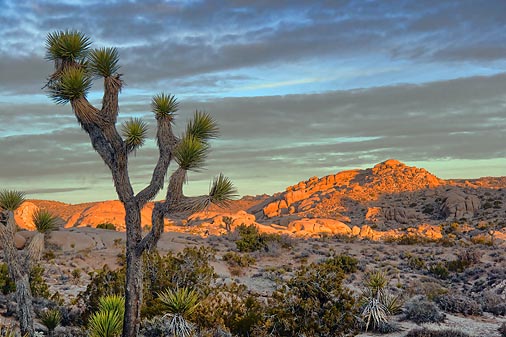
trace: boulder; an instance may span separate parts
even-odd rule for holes
[[[468,195],[462,192],[451,191],[447,193],[447,194],[441,207],[441,213],[446,219],[450,219],[454,218],[458,219],[463,218],[469,218],[473,217],[475,213],[481,206],[480,200],[477,196],[473,195]]]
[[[299,232],[305,232],[309,234],[328,233],[332,234],[345,235],[350,235],[352,232],[349,226],[337,220],[329,219],[312,219],[305,218],[293,221],[289,223],[287,229],[293,233],[297,234]]]
[[[35,212],[40,208],[31,202],[25,201],[21,205],[14,213],[15,220],[18,226],[21,228],[29,230],[34,230],[35,226],[33,222],[33,216]]]
[[[382,212],[385,219],[391,221],[395,221],[399,223],[406,224],[418,219],[418,215],[414,209],[408,209],[401,207],[390,207],[382,209]]]

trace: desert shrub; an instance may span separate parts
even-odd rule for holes
[[[439,323],[443,321],[445,317],[443,313],[441,313],[435,303],[426,300],[420,299],[416,299],[406,304],[405,309],[405,319],[412,321],[418,324],[425,323]]]
[[[408,262],[407,263],[410,268],[417,270],[425,269],[426,265],[425,260],[424,262],[423,258],[409,254],[410,255],[407,255]]]
[[[357,309],[352,291],[341,285],[347,273],[342,269],[346,269],[351,265],[352,269],[356,269],[356,260],[342,255],[332,257],[327,260],[302,267],[296,271],[294,276],[285,283],[281,284],[273,294],[268,305],[267,314],[270,318],[264,325],[265,329],[273,335],[281,337],[301,336],[302,335],[318,337],[329,336],[329,337],[344,336],[355,330]]]
[[[48,285],[43,277],[44,268],[38,265],[32,268],[29,275],[29,279],[31,291],[34,297],[38,297],[49,298],[50,294]],[[10,277],[8,272],[8,268],[6,264],[0,264],[0,289],[4,295],[15,291],[16,287],[14,282]]]
[[[255,263],[256,261],[257,260],[253,257],[248,255],[242,255],[232,252],[227,252],[223,257],[223,261],[227,262],[228,265],[231,266],[248,267]]]
[[[383,240],[388,243],[395,243],[399,245],[411,245],[426,244],[435,241],[428,238],[416,235],[410,234],[402,234],[404,235],[387,237]]]
[[[493,246],[493,240],[491,236],[489,235],[485,235],[480,234],[473,236],[470,240],[473,244],[480,245]]]
[[[500,332],[501,337],[506,337],[506,322],[503,322],[499,328],[498,329],[499,334]]]
[[[291,239],[287,235],[272,234],[260,233],[255,225],[251,225],[247,226],[243,224],[235,228],[235,234],[239,237],[235,242],[237,249],[241,252],[251,252],[260,251],[269,252],[269,249],[272,243],[276,243],[283,248],[291,248],[293,244]]]
[[[481,255],[482,255],[480,251],[476,250],[472,250],[466,249],[468,250],[461,250],[457,255],[457,259],[447,262],[447,270],[457,272],[462,272],[469,267],[476,264],[480,262]]]
[[[440,296],[436,297],[435,301],[442,310],[447,312],[456,313],[460,313],[466,315],[482,315],[482,308],[480,304],[476,301],[463,295],[453,294],[447,294]]]
[[[506,305],[505,301],[501,297],[501,296],[491,291],[485,291],[480,294],[479,300],[484,311],[489,312],[497,316],[501,315],[502,316],[506,316]]]
[[[438,282],[429,281],[426,279],[422,279],[420,280],[416,280],[409,283],[406,289],[407,294],[411,296],[416,295],[421,295],[431,301],[432,301],[438,296],[448,293],[448,289],[442,286]]]
[[[439,330],[430,330],[426,328],[421,328],[423,329],[416,329],[409,331],[406,337],[470,337],[469,335],[465,333],[458,330],[451,329]]]
[[[157,294],[167,288],[185,287],[197,289],[205,296],[209,290],[210,284],[215,277],[214,269],[208,263],[214,259],[214,250],[205,247],[195,248],[188,247],[178,254],[170,253],[162,257],[157,252],[145,253],[143,266],[144,270],[143,305],[141,311],[142,316],[148,318],[158,315],[163,311],[161,303],[157,299]],[[92,278],[85,291],[78,294],[78,299],[85,307],[85,317],[97,309],[99,298],[108,295],[123,295],[125,275],[126,270],[124,265],[113,272],[106,264],[102,269],[90,274]]]
[[[237,336],[254,336],[254,330],[263,324],[265,307],[259,300],[257,295],[249,292],[246,286],[232,283],[227,285],[221,285],[212,289],[208,296],[201,301],[194,314],[193,319],[199,327],[210,329],[218,328],[227,330]]]
[[[3,263],[1,264],[0,265],[0,288],[1,292],[5,295],[14,292],[16,288],[14,281],[9,277],[8,268],[7,264]]]
[[[435,276],[441,279],[446,279],[449,277],[449,273],[448,269],[444,263],[440,262],[434,264],[429,267],[428,271]]]
[[[112,223],[107,222],[105,223],[101,223],[96,226],[96,228],[101,229],[116,231],[116,225],[115,225]]]

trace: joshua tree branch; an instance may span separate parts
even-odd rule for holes
[[[136,195],[136,200],[141,208],[150,200],[152,200],[163,187],[163,184],[168,168],[173,157],[172,152],[179,140],[173,133],[170,120],[166,119],[158,119],[158,125],[156,138],[159,149],[159,156],[158,161],[153,171],[152,177],[149,185],[147,186]]]

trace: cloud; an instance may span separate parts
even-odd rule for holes
[[[486,160],[506,157],[506,119],[504,115],[506,96],[502,89],[506,84],[506,74],[487,77],[475,77],[429,83],[422,85],[400,85],[357,90],[333,91],[316,94],[212,99],[204,101],[184,100],[176,122],[179,133],[195,108],[204,109],[212,113],[220,124],[222,137],[214,142],[206,171],[190,174],[189,192],[205,192],[212,177],[222,171],[231,176],[237,183],[241,193],[271,193],[310,176],[330,174],[344,168],[368,166],[389,158],[410,162],[450,160]],[[98,189],[108,191],[97,198],[106,199],[115,198],[110,175],[98,155],[93,151],[85,134],[75,125],[60,128],[57,116],[46,120],[46,129],[51,130],[51,122],[55,131],[38,134],[26,134],[0,138],[2,153],[2,171],[0,185],[23,181],[29,182],[33,189],[40,190],[59,181],[65,181],[65,188],[82,188],[83,195]],[[139,150],[136,156],[131,158],[131,174],[137,190],[147,183],[158,154],[152,140],[145,149]],[[26,111],[24,117],[42,123],[45,112],[52,106],[44,106],[41,111],[19,106]],[[137,105],[131,108],[127,102],[125,110],[137,110]],[[154,122],[148,119],[151,124],[151,136],[154,132]]]

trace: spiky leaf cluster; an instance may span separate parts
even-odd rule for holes
[[[62,316],[59,310],[55,309],[54,309],[43,310],[39,317],[43,325],[46,326],[49,331],[54,331],[57,326],[61,324]]]
[[[119,62],[119,56],[118,52],[116,48],[99,48],[91,51],[88,56],[88,68],[90,72],[94,75],[103,77],[107,77],[111,76],[116,73],[119,69],[118,60]]]
[[[123,318],[116,313],[111,311],[99,311],[91,316],[89,322],[90,337],[116,337],[121,334],[123,322]]]
[[[129,120],[124,122],[122,126],[122,134],[126,145],[129,152],[134,151],[143,146],[147,137],[148,128],[148,124],[139,118],[132,118]]]
[[[86,96],[92,85],[92,80],[88,75],[84,67],[69,67],[63,71],[58,80],[50,86],[50,94],[53,100],[58,104],[65,104],[73,100]]]
[[[196,171],[203,167],[205,163],[209,149],[209,145],[206,143],[201,141],[197,138],[192,135],[186,135],[180,142],[176,148],[174,154],[176,161],[182,169],[187,170],[191,170]]]
[[[46,39],[46,51],[47,49],[46,59],[53,61],[74,61],[79,63],[84,60],[91,44],[90,39],[82,33],[77,31],[68,30],[64,31],[58,31],[51,33],[49,33]]]
[[[215,178],[212,184],[209,192],[209,196],[212,203],[223,206],[227,206],[230,202],[232,200],[237,196],[237,190],[229,178],[220,173],[220,175]]]
[[[180,315],[185,318],[186,318],[194,312],[198,304],[199,297],[197,292],[186,287],[175,289],[167,289],[158,294],[160,300],[163,304],[168,314]]]
[[[25,193],[21,191],[13,190],[3,190],[1,191],[0,192],[0,209],[8,210],[13,211],[17,209],[26,199],[25,198]]]
[[[99,311],[93,314],[90,318],[88,324],[91,337],[116,337],[120,335],[123,327],[123,319],[125,302],[123,297],[116,295],[111,295],[109,296],[101,297],[99,301]]]
[[[192,120],[189,121],[187,125],[185,134],[194,136],[194,137],[203,142],[207,142],[208,140],[216,138],[219,134],[218,126],[216,122],[210,114],[200,111],[196,111],[194,115]]]
[[[155,95],[152,99],[151,107],[157,119],[168,118],[171,122],[174,118],[174,114],[178,111],[179,105],[174,95],[162,93]]]
[[[44,234],[52,231],[57,228],[57,217],[50,212],[44,209],[38,209],[33,215],[32,219],[37,231]]]

